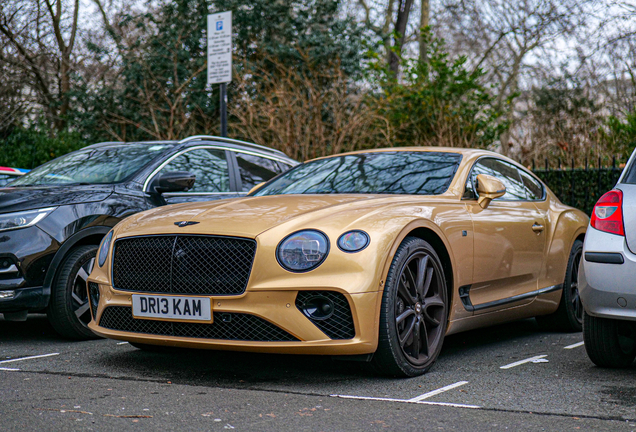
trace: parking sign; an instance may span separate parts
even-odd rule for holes
[[[229,83],[232,77],[232,11],[209,14],[208,17],[208,84]]]

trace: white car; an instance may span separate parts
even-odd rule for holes
[[[614,189],[604,194],[598,201],[593,210],[589,227],[584,241],[583,256],[579,270],[579,290],[584,311],[583,333],[587,354],[596,365],[604,367],[629,367],[636,357],[636,151],[634,151]]]

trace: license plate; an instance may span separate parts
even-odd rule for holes
[[[137,318],[152,318],[182,320],[191,320],[212,322],[211,302],[210,298],[200,297],[169,296],[157,295],[146,295],[132,294],[133,316]]]

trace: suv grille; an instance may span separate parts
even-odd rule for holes
[[[137,319],[133,318],[131,308],[120,306],[111,306],[104,309],[99,325],[105,328],[121,331],[158,335],[223,340],[256,341],[267,341],[271,342],[288,341],[299,341],[295,337],[285,331],[263,319],[253,315],[237,313],[213,313],[214,323],[192,323]]]
[[[250,239],[210,236],[192,236],[173,235],[169,236],[153,236],[126,238],[115,241],[113,271],[113,284],[116,289],[122,290],[161,293],[213,295],[237,295],[245,291],[251,270],[256,248],[256,242]]]

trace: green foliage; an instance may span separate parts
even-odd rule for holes
[[[402,80],[396,80],[392,74],[382,63],[378,54],[374,55],[371,77],[380,90],[376,95],[375,104],[378,114],[391,125],[394,145],[432,145],[458,147],[474,147],[487,148],[495,142],[508,125],[502,119],[502,112],[494,108],[494,98],[480,81],[484,73],[480,69],[469,71],[464,56],[453,59],[444,50],[443,40],[431,39],[427,45],[427,61],[411,60],[402,60]]]
[[[50,160],[83,147],[87,144],[82,140],[78,134],[63,132],[52,138],[49,134],[34,127],[28,128],[15,128],[0,141],[0,165],[3,166],[32,169]]]
[[[206,131],[210,124],[209,117],[216,117],[217,99],[213,99],[207,90],[206,73],[207,49],[206,34],[208,7],[207,0],[176,0],[165,3],[154,12],[138,16],[125,15],[118,26],[140,35],[131,47],[125,47],[116,82],[93,89],[87,86],[80,87],[76,94],[82,108],[76,113],[83,133],[92,138],[105,135],[128,141],[151,139],[174,139],[189,134]],[[101,48],[92,47],[97,55]]]
[[[615,154],[619,155],[626,159],[630,156],[636,146],[636,111],[627,114],[624,119],[620,119],[614,116],[609,116],[606,121],[607,130],[603,131],[602,136],[603,140],[611,150]]]
[[[233,11],[233,30],[238,36],[234,38],[235,52],[238,58],[259,64],[274,59],[290,68],[298,68],[305,71],[306,58],[310,58],[312,63],[331,63],[338,59],[343,70],[348,76],[357,77],[361,74],[364,51],[364,27],[351,16],[342,16],[341,9],[342,1],[326,0],[212,0],[214,11]]]
[[[331,0],[287,1],[253,0],[171,0],[161,4],[151,13],[137,16],[125,15],[117,25],[128,33],[140,35],[132,46],[120,47],[123,52],[115,82],[95,87],[88,83],[81,83],[74,95],[78,102],[74,122],[88,140],[100,140],[106,137],[129,141],[153,139],[178,139],[189,135],[219,133],[218,86],[207,87],[206,71],[207,53],[207,15],[216,11],[232,10],[235,53],[235,74],[252,74],[253,84],[250,97],[259,97],[254,91],[258,86],[259,76],[244,66],[247,62],[260,68],[277,70],[271,63],[271,59],[293,69],[303,70],[308,58],[314,64],[341,59],[341,67],[352,75],[359,74],[362,54],[361,27],[352,18],[340,17],[340,2]],[[90,47],[96,58],[104,54],[106,48],[94,45]],[[228,95],[230,105],[235,95],[236,84],[229,84]]]
[[[585,169],[552,170],[534,170],[534,172],[557,196],[564,204],[572,206],[581,210],[590,215],[594,205],[601,195],[612,189],[618,180],[622,170],[618,168]]]

